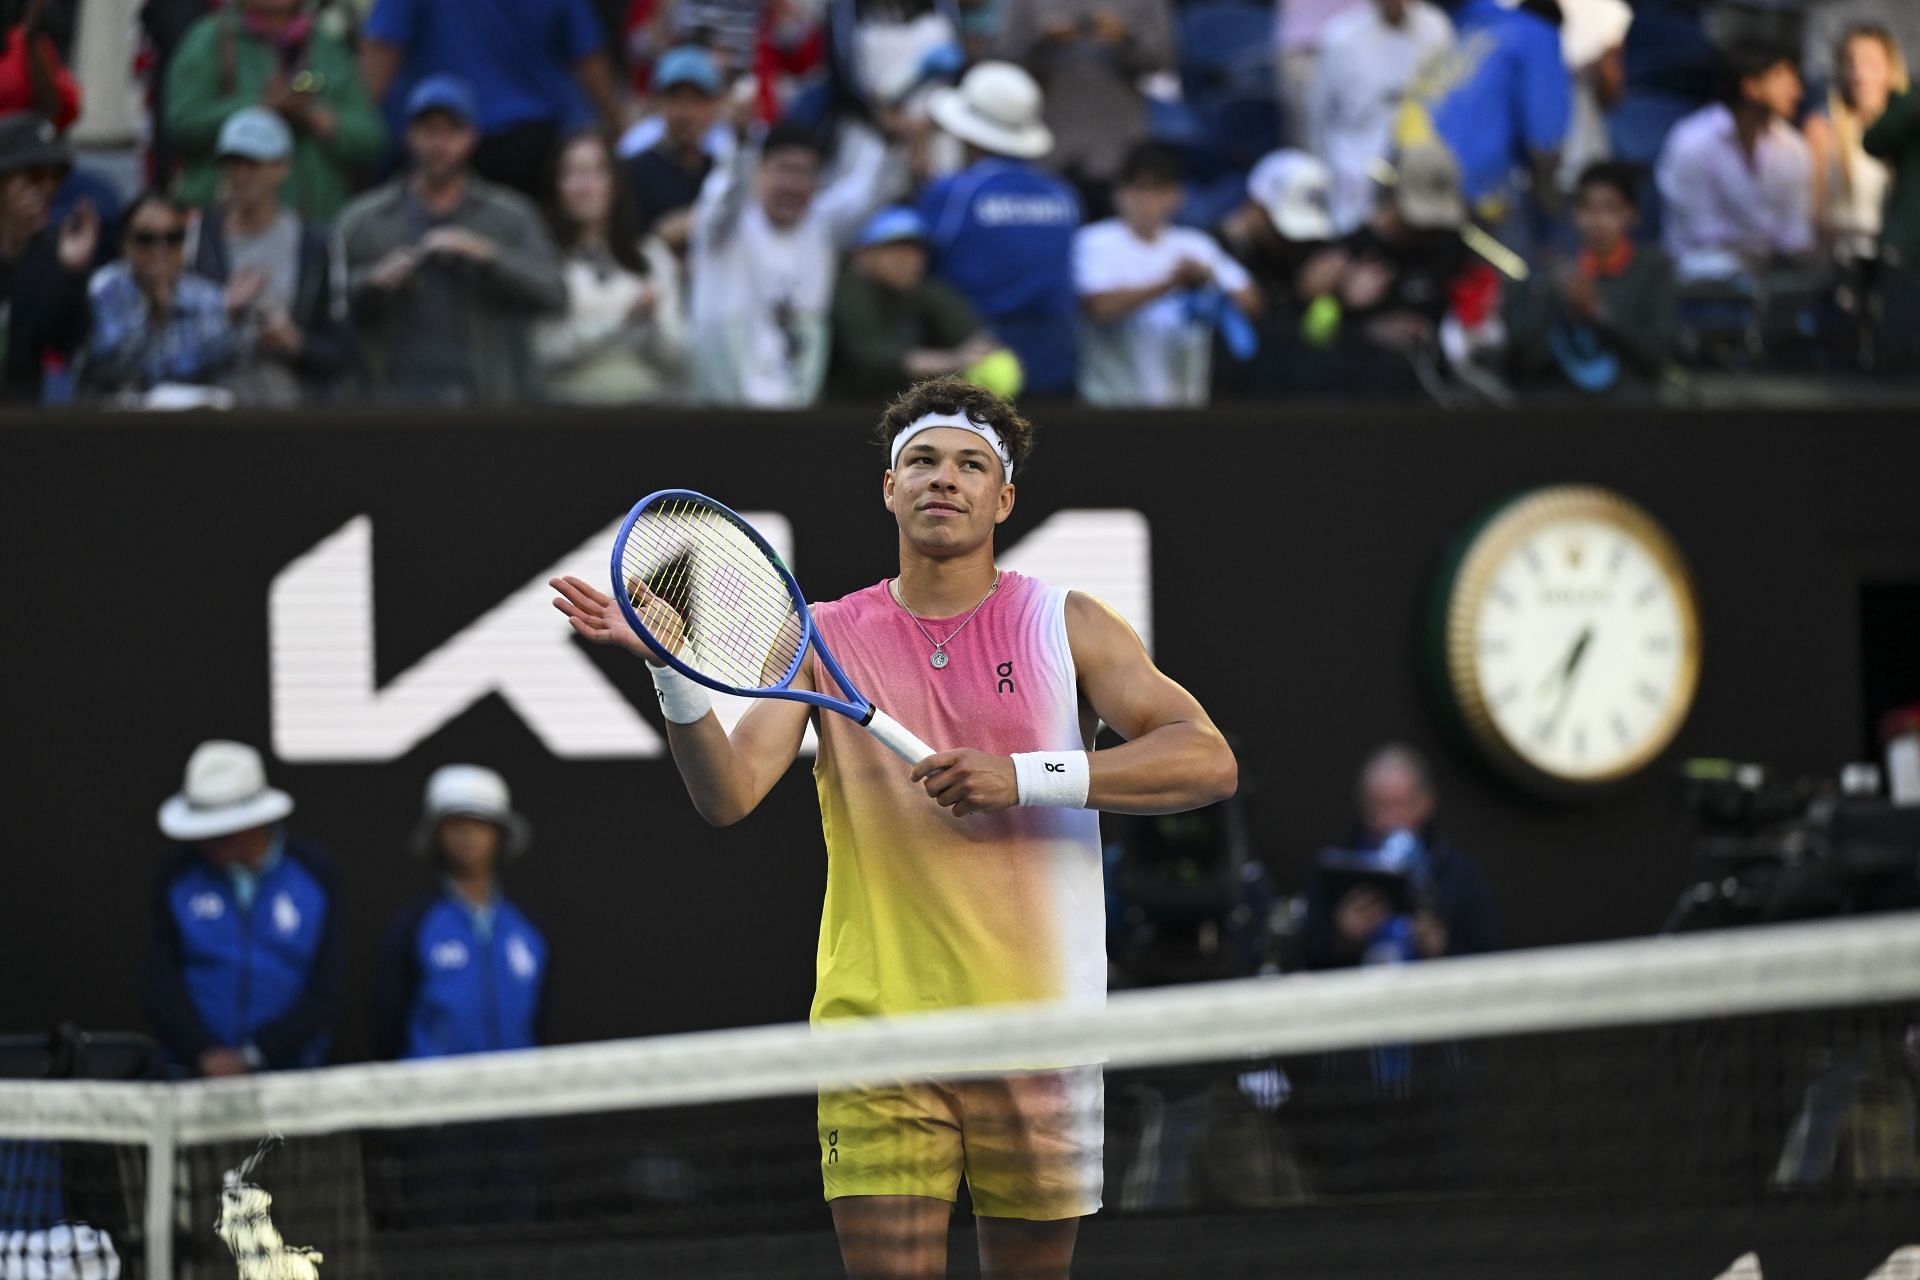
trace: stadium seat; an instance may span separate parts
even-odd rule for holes
[[[1223,0],[1189,6],[1178,15],[1182,88],[1190,100],[1202,101],[1225,95],[1274,94],[1272,29],[1273,21],[1271,7]]]

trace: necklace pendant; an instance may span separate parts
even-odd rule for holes
[[[929,661],[931,667],[937,670],[942,669],[948,665],[948,656],[943,648],[936,648],[930,656]]]

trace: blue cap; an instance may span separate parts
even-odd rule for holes
[[[216,157],[237,157],[261,163],[272,163],[287,160],[292,154],[294,142],[291,130],[276,112],[260,106],[246,107],[228,117],[220,130],[216,147]]]
[[[651,81],[656,91],[663,91],[679,85],[692,85],[711,97],[717,95],[722,91],[722,80],[718,66],[707,49],[692,45],[684,45],[669,50],[657,60]]]
[[[406,117],[409,122],[430,111],[445,111],[472,125],[477,119],[477,105],[472,91],[465,79],[449,74],[435,74],[424,79],[411,91],[406,103]]]
[[[905,240],[926,241],[929,237],[928,227],[919,214],[909,207],[896,205],[883,208],[872,215],[861,228],[853,246],[858,249]]]

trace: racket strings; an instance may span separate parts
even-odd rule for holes
[[[805,634],[798,607],[784,577],[764,549],[726,516],[697,501],[674,499],[643,513],[634,523],[621,555],[626,584],[642,583],[662,605],[650,606],[639,591],[627,584],[630,602],[645,624],[650,607],[669,607],[680,619],[684,638],[675,656],[702,675],[736,687],[767,688],[779,682],[793,666]]]
[[[685,619],[692,607],[694,591],[706,580],[705,610],[730,619],[720,649],[736,656],[756,647],[769,626],[776,638],[784,634],[787,620],[798,618],[784,580],[771,570],[761,549],[728,521],[697,505],[690,510],[708,518],[687,523],[685,503],[670,514],[680,521],[676,533],[691,531],[702,546],[671,557],[668,576],[652,589]],[[794,631],[781,661],[781,671],[791,662]],[[704,549],[705,555],[694,555],[695,549]],[[717,526],[721,536],[712,536]]]

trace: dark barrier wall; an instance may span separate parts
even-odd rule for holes
[[[1347,829],[1354,769],[1371,745],[1402,736],[1437,753],[1444,825],[1481,858],[1513,945],[1643,934],[1657,927],[1689,873],[1663,769],[1593,808],[1556,808],[1517,796],[1445,742],[1421,681],[1420,616],[1444,543],[1496,497],[1532,484],[1582,480],[1619,487],[1665,521],[1693,564],[1703,602],[1706,645],[1701,693],[1675,753],[1724,753],[1824,771],[1864,750],[1859,602],[1866,584],[1920,581],[1920,505],[1913,501],[1916,424],[1892,415],[1487,418],[1276,412],[1169,416],[1050,415],[1002,546],[1062,508],[1137,508],[1151,523],[1156,656],[1238,737],[1257,850],[1290,886],[1315,850]],[[790,518],[802,577],[814,598],[829,599],[893,571],[893,529],[878,499],[883,462],[859,413],[801,418],[528,414],[507,417],[287,420],[124,418],[0,430],[0,519],[11,572],[6,627],[7,850],[0,908],[0,1030],[32,1030],[64,1016],[98,1028],[142,1025],[138,985],[152,874],[164,846],[153,820],[196,740],[216,735],[269,744],[268,604],[274,575],[361,515],[371,523],[376,677],[384,688],[657,486],[684,485]],[[392,763],[270,763],[272,777],[298,799],[295,827],[332,845],[343,864],[352,965],[342,1054],[362,1053],[372,957],[389,915],[427,884],[405,845],[428,771],[451,760],[501,767],[538,836],[511,886],[554,936],[557,1032],[589,1038],[801,1018],[809,1001],[823,857],[811,780],[800,767],[739,827],[714,832],[695,818],[666,759],[558,761],[506,699],[485,697]],[[652,693],[636,660],[596,650],[586,658],[652,720]]]

